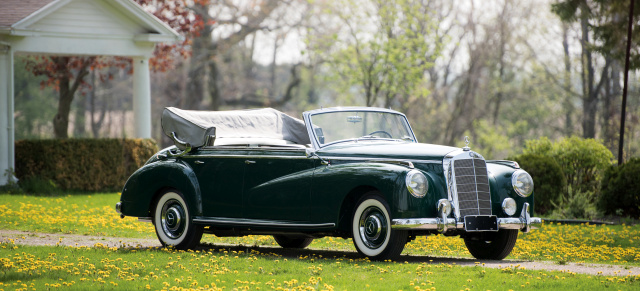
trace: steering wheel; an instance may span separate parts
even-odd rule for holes
[[[383,134],[387,136],[388,138],[392,138],[392,135],[389,133],[383,130],[379,130],[377,131],[372,132],[368,135],[380,134]]]

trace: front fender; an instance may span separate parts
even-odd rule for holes
[[[406,190],[405,181],[406,172],[412,170],[404,166],[392,164],[369,162],[343,163],[339,164],[334,162],[329,166],[319,166],[314,173],[311,195],[311,213],[312,221],[317,223],[330,222],[339,223],[343,203],[355,189],[374,189],[379,191],[390,207],[390,214],[392,218],[403,217],[411,217],[417,214],[426,202],[427,198],[415,198]]]
[[[501,164],[487,163],[487,169],[490,173],[489,180],[491,192],[492,206],[492,213],[496,214],[499,217],[506,217],[506,215],[502,209],[502,203],[505,198],[509,197],[514,199],[518,207],[514,215],[515,216],[519,215],[525,202],[529,203],[530,207],[530,215],[533,216],[534,206],[534,192],[528,197],[522,197],[517,194],[513,188],[511,180],[513,174],[517,169],[507,166]]]
[[[141,217],[150,217],[153,205],[152,204],[161,190],[169,188],[173,188],[181,192],[184,196],[189,208],[194,215],[202,215],[202,202],[200,186],[193,170],[185,163],[180,160],[172,159],[163,160],[147,164],[132,174],[125,184],[121,197],[122,205],[121,210],[123,215]]]

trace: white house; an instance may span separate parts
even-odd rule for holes
[[[14,138],[14,104],[13,57],[15,53],[86,56],[95,55],[132,57],[134,61],[133,86],[133,105],[136,137],[151,138],[151,109],[149,59],[152,55],[156,42],[174,42],[180,38],[178,33],[131,0],[0,0],[0,186],[9,182],[4,174],[9,169],[15,169]]]

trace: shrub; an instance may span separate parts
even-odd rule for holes
[[[640,218],[640,158],[634,158],[620,166],[610,166],[605,173],[601,183],[601,192],[598,201],[598,208],[606,214],[629,216],[637,219]]]
[[[597,210],[594,202],[595,198],[595,193],[592,191],[581,192],[583,191],[574,191],[570,188],[568,192],[564,197],[562,197],[559,203],[555,204],[555,208],[551,213],[550,218],[555,219],[584,219],[593,220],[600,216],[600,214]]]
[[[602,143],[593,139],[584,139],[575,137],[565,138],[557,142],[553,143],[544,137],[538,140],[531,140],[526,142],[526,146],[523,152],[525,154],[535,154],[548,156],[554,159],[561,167],[567,182],[567,188],[564,193],[569,193],[569,187],[574,190],[580,192],[597,191],[600,178],[602,174],[611,163],[613,155]]]
[[[534,183],[534,208],[537,213],[544,214],[549,213],[561,202],[566,186],[566,181],[561,168],[555,160],[551,157],[537,154],[523,154],[509,159],[516,161],[525,170],[532,176]]]
[[[104,191],[120,190],[129,176],[142,165],[158,150],[155,141],[148,139],[54,139],[52,140],[21,140],[16,142],[16,174],[22,184],[33,191],[45,190],[49,191],[57,190]]]

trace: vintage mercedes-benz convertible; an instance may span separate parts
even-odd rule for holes
[[[503,259],[510,253],[516,242],[519,231],[527,232],[541,223],[541,218],[531,217],[533,209],[533,181],[529,174],[512,161],[487,161],[467,146],[460,148],[418,143],[405,115],[396,111],[379,108],[348,107],[319,109],[302,113],[304,121],[272,109],[206,112],[165,108],[162,118],[162,129],[176,144],[160,151],[130,177],[126,183],[116,209],[121,216],[132,216],[154,224],[158,238],[163,245],[185,250],[197,246],[204,232],[218,236],[271,235],[280,246],[287,248],[305,248],[316,238],[327,236],[352,238],[357,251],[373,260],[394,259],[401,253],[406,243],[418,236],[434,234],[460,236],[473,256],[479,259]]]

